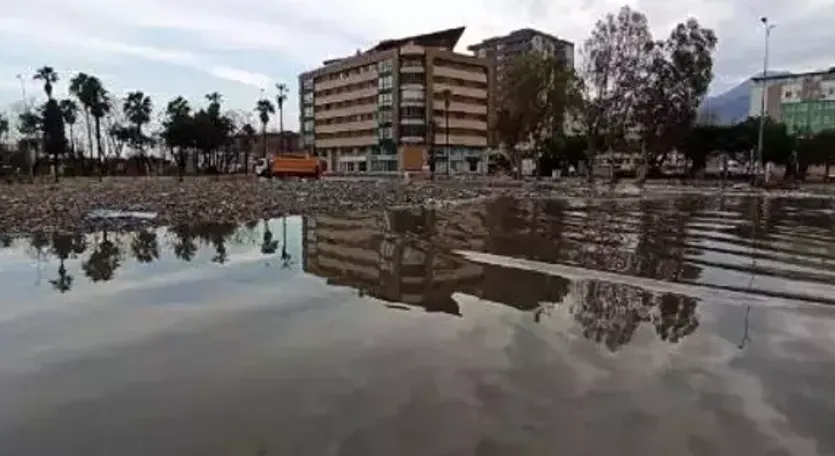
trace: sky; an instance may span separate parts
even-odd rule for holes
[[[224,95],[224,107],[249,118],[262,90],[274,98],[276,82],[285,83],[290,89],[284,116],[286,128],[298,128],[297,73],[317,67],[324,59],[348,55],[384,40],[463,25],[467,28],[457,50],[465,52],[467,44],[529,26],[574,42],[578,49],[597,19],[627,3],[647,15],[655,36],[665,37],[674,24],[692,16],[717,32],[719,42],[715,57],[715,77],[711,93],[720,93],[762,70],[763,30],[759,18],[766,14],[776,26],[771,35],[771,69],[789,71],[806,71],[835,67],[835,0],[456,0],[426,0],[399,3],[377,0],[0,0],[0,111],[12,115],[21,108],[21,74],[27,95],[43,97],[42,86],[30,78],[34,70],[44,65],[53,66],[61,79],[54,93],[59,97],[66,97],[66,81],[79,70],[98,76],[116,97],[136,89],[150,94],[158,109],[180,94],[196,105],[204,103],[204,94],[217,91]]]

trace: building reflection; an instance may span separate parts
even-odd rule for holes
[[[533,313],[534,321],[541,321],[557,306],[567,306],[585,337],[614,351],[631,341],[640,326],[653,328],[659,339],[675,343],[698,329],[697,300],[686,296],[658,292],[588,278],[574,283],[558,275],[490,264],[473,263],[455,254],[454,250],[469,250],[548,263],[556,263],[668,281],[692,281],[699,277],[701,269],[685,261],[687,213],[686,203],[641,203],[634,207],[611,204],[578,205],[564,201],[527,201],[500,199],[485,204],[448,211],[425,209],[393,209],[381,215],[348,214],[306,217],[303,226],[303,267],[306,272],[325,278],[330,284],[353,287],[361,294],[387,301],[387,308],[421,307],[427,311],[462,315],[453,295],[457,291]]]

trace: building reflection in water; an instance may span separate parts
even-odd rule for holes
[[[544,262],[567,264],[669,281],[692,280],[698,277],[700,268],[684,262],[686,216],[678,211],[691,209],[673,205],[665,209],[642,203],[632,211],[606,203],[595,206],[574,205],[566,201],[524,201],[500,199],[483,205],[449,211],[416,208],[388,210],[383,216],[349,214],[306,217],[303,227],[303,267],[306,272],[325,278],[331,284],[353,287],[362,294],[386,301],[388,308],[422,307],[427,311],[461,315],[461,311],[452,294],[460,292],[530,312],[538,323],[557,306],[567,306],[585,337],[614,351],[631,341],[639,327],[653,328],[659,339],[675,343],[698,329],[697,300],[691,297],[653,291],[590,279],[574,283],[560,276],[515,268],[470,262],[451,252],[459,248]]]

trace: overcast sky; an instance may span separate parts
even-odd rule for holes
[[[158,108],[179,93],[201,104],[203,94],[217,90],[224,95],[226,108],[251,111],[262,87],[274,95],[274,82],[286,82],[291,89],[285,120],[289,128],[297,128],[297,73],[317,66],[325,58],[342,56],[385,39],[463,25],[468,26],[458,50],[487,37],[530,26],[580,44],[598,17],[627,3],[647,14],[655,34],[665,36],[672,25],[692,15],[717,32],[719,38],[713,92],[723,91],[761,70],[763,46],[760,16],[767,15],[779,26],[773,31],[771,62],[774,69],[800,71],[826,68],[835,65],[835,0],[422,0],[415,2],[365,0],[0,0],[0,111],[8,109],[22,94],[17,74],[25,74],[28,94],[42,94],[42,88],[29,78],[36,68],[47,64],[56,68],[64,83],[73,72],[83,71],[97,75],[114,94],[139,89],[151,94]],[[65,97],[66,86],[60,83],[55,93]]]

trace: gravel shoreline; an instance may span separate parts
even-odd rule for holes
[[[187,177],[183,182],[167,177],[110,177],[101,182],[91,178],[66,179],[58,183],[40,182],[33,184],[0,184],[0,232],[11,234],[64,231],[73,232],[102,229],[121,230],[151,225],[155,226],[207,222],[232,222],[239,223],[291,214],[304,214],[353,210],[378,210],[393,206],[439,204],[505,196],[524,198],[584,197],[629,197],[676,193],[711,193],[724,191],[715,187],[698,187],[664,184],[647,186],[643,191],[627,184],[616,188],[606,185],[591,187],[579,180],[558,182],[526,182],[490,179],[429,182],[415,181],[408,183],[392,179],[326,179],[315,181],[290,181],[257,179],[251,176],[233,176],[213,177]],[[90,218],[89,213],[95,210],[141,211],[157,213],[156,218],[148,220],[132,218]],[[744,193],[758,190],[737,188]],[[835,194],[826,192],[819,196],[831,197]]]

